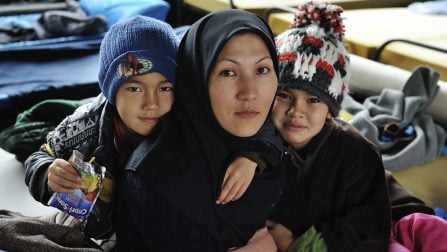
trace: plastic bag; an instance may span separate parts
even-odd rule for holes
[[[68,161],[72,165],[73,165],[80,175],[81,179],[81,188],[76,190],[71,194],[56,192],[53,194],[48,203],[49,206],[52,206],[72,216],[82,223],[83,227],[85,225],[89,214],[99,195],[99,193],[103,186],[103,182],[106,168],[93,163],[94,159],[93,157],[89,162],[84,162],[84,155],[75,149]]]

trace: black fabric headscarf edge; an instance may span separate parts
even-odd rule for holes
[[[208,80],[220,52],[228,41],[236,34],[247,33],[254,33],[263,39],[270,53],[277,76],[279,72],[276,48],[274,42],[274,37],[268,25],[261,17],[244,11],[236,10],[224,10],[218,12],[212,13],[204,17],[195,23],[189,30],[181,42],[179,50],[178,63],[178,75],[179,83],[175,90],[176,100],[173,110],[179,117],[187,116],[193,126],[192,130],[197,132],[197,137],[202,138],[201,142],[208,145],[211,139],[217,140],[215,134],[219,134],[218,138],[223,141],[227,148],[234,149],[240,147],[240,143],[255,139],[260,135],[258,134],[252,137],[244,138],[234,136],[223,130],[214,115],[211,108],[208,92]],[[214,131],[210,136],[204,136],[208,128]],[[263,128],[267,127],[270,122],[270,112]],[[210,151],[214,146],[204,146],[204,151]],[[221,156],[213,159],[222,160]]]

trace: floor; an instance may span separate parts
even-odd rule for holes
[[[26,216],[39,216],[49,214],[57,211],[55,208],[47,207],[32,198],[24,181],[24,177],[25,171],[22,163],[18,162],[15,158],[14,155],[0,148],[0,209],[5,209],[21,213]]]

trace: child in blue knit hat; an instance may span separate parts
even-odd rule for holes
[[[67,161],[75,149],[83,155],[87,161],[94,157],[94,163],[106,168],[101,190],[87,219],[80,227],[88,237],[101,238],[108,238],[114,232],[114,202],[117,182],[129,156],[143,138],[156,135],[159,123],[170,109],[173,103],[178,40],[172,27],[168,24],[150,17],[136,16],[113,26],[103,39],[100,49],[100,65],[98,78],[101,94],[64,119],[55,129],[47,135],[47,142],[41,146],[40,150],[32,154],[25,162],[26,172],[26,182],[33,197],[44,204],[48,204],[53,192],[64,193],[72,193],[77,189],[81,188],[80,175],[73,165]],[[78,221],[70,221],[71,218],[64,220],[78,226]],[[65,219],[69,215],[59,215]]]
[[[390,205],[384,169],[379,149],[348,124],[337,119],[342,101],[347,92],[347,77],[349,73],[349,56],[343,44],[344,29],[341,16],[342,8],[323,2],[312,1],[298,7],[294,22],[290,28],[276,38],[279,63],[279,86],[272,115],[273,121],[280,134],[288,145],[290,182],[268,223],[269,230],[275,240],[280,251],[360,251],[387,251],[390,235],[391,222]]]

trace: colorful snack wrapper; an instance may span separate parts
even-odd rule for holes
[[[52,206],[67,213],[80,221],[83,226],[85,226],[87,218],[99,195],[99,192],[103,186],[103,182],[106,168],[93,163],[94,157],[88,162],[84,162],[84,156],[78,150],[74,150],[69,160],[68,160],[75,168],[79,172],[81,179],[81,188],[76,190],[71,194],[56,192],[53,194],[48,203],[49,206]]]

